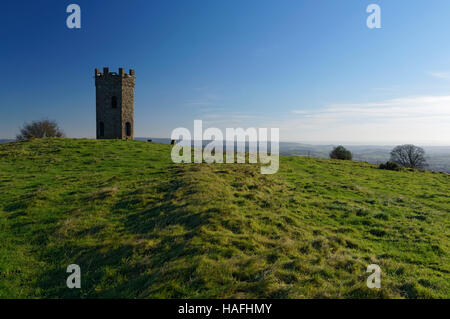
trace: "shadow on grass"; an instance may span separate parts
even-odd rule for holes
[[[148,204],[143,203],[135,198],[141,190],[134,190],[119,196],[109,212],[110,216],[119,216],[120,228],[116,230],[120,239],[116,242],[103,242],[92,238],[104,238],[103,233],[106,229],[102,226],[95,226],[77,232],[75,241],[52,244],[52,248],[47,246],[41,257],[49,266],[36,281],[36,286],[46,298],[136,298],[150,296],[155,297],[182,298],[206,286],[203,280],[194,276],[196,270],[194,259],[202,253],[202,248],[191,242],[198,229],[207,222],[209,211],[199,212],[187,208],[187,204],[182,199],[185,194],[191,190],[178,179],[175,171],[172,179],[156,186],[156,193],[161,198]],[[82,289],[69,289],[66,285],[66,279],[70,274],[66,272],[66,267],[73,263],[81,267]]]

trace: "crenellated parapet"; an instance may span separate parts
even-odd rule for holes
[[[110,72],[108,67],[104,67],[102,73],[97,67],[95,70],[95,78],[106,78],[117,77],[126,78],[135,77],[135,73],[133,69],[131,69],[130,68],[129,73],[125,73],[124,70],[124,68],[119,68],[119,72]]]
[[[129,73],[125,73],[123,68],[119,68],[119,72],[110,72],[109,68],[105,67],[102,72],[97,67],[95,71],[96,101],[97,127],[97,139],[134,139],[134,97],[135,73],[133,69],[129,69]]]

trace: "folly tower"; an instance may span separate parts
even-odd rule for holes
[[[134,70],[130,69],[129,74],[125,73],[123,68],[119,68],[119,73],[111,72],[105,67],[102,74],[99,69],[95,69],[96,103],[96,109],[97,131],[96,133],[97,139],[134,139],[134,97],[135,77]]]

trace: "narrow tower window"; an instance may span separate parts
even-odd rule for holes
[[[104,135],[104,124],[105,123],[101,122],[99,124],[99,133],[100,137],[103,137]]]
[[[131,125],[128,121],[126,124],[126,136],[131,136]]]
[[[114,95],[111,99],[111,107],[113,108],[117,108],[117,97],[115,96]]]

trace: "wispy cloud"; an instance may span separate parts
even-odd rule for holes
[[[450,143],[450,96],[418,96],[392,99],[377,102],[350,104],[332,104],[320,109],[309,109],[293,110],[292,112],[296,118],[288,120],[281,124],[281,129],[285,131],[287,137],[292,139],[295,135],[312,140],[337,140],[367,142],[382,141],[398,141],[413,142],[420,141],[425,142]]]
[[[218,94],[213,91],[215,91],[214,89],[209,87],[210,86],[200,86],[192,89],[193,93],[191,98],[185,100],[183,104],[187,106],[212,106],[216,105],[221,98]]]
[[[186,100],[184,104],[188,106],[208,106],[213,105],[213,103],[212,101],[200,100],[188,100],[187,102]]]
[[[218,101],[218,97],[214,94],[209,93],[205,93],[203,94],[197,98],[189,100],[186,100],[184,104],[190,106],[202,106],[213,105]]]
[[[295,109],[288,113],[283,112],[263,113],[236,112],[224,106],[220,109],[211,109],[198,115],[197,119],[204,119],[204,127],[217,127],[223,129],[227,127],[240,127],[244,128],[253,127],[279,128],[281,140],[288,141],[311,142],[329,142],[371,144],[377,144],[384,143],[388,144],[401,143],[430,144],[441,144],[450,145],[450,96],[433,96],[415,96],[360,103],[334,103],[318,108],[309,108]]]
[[[355,118],[362,120],[371,122],[377,119],[387,119],[392,120],[396,119],[419,118],[435,118],[450,117],[450,96],[423,96],[419,97],[409,97],[392,99],[384,101],[371,103],[347,104],[332,104],[322,109],[316,110],[293,110],[293,113],[302,115],[309,118],[334,120],[348,122]]]
[[[249,113],[235,112],[228,112],[224,111],[222,112],[210,113],[204,114],[198,118],[204,119],[205,125],[212,127],[217,127],[221,128],[232,127],[240,127],[244,128],[253,127],[268,127],[267,124],[271,119],[271,117],[266,115]]]
[[[450,80],[450,72],[429,72],[429,76],[430,75],[436,78],[441,79]]]
[[[381,92],[393,92],[398,90],[399,88],[399,86],[397,85],[389,87],[376,87],[372,88],[372,91]]]

